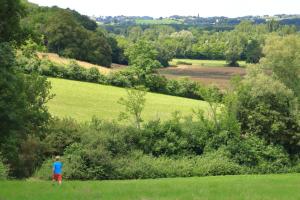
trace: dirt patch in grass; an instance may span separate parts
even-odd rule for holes
[[[210,85],[213,84],[221,88],[226,88],[229,86],[230,80],[233,77],[237,75],[242,76],[246,75],[246,71],[244,68],[234,67],[206,67],[196,66],[184,65],[180,65],[176,67],[170,67],[164,68],[159,70],[159,73],[171,79],[176,79],[184,77],[186,77],[190,79],[201,83],[206,85]]]

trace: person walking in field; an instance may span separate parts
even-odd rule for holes
[[[51,180],[56,181],[58,181],[58,184],[61,185],[62,183],[62,167],[63,165],[61,161],[60,162],[60,157],[58,156],[55,157],[55,162],[53,164],[53,179]]]

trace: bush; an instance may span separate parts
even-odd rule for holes
[[[245,169],[233,161],[228,158],[226,154],[220,150],[218,151],[212,152],[199,157],[195,160],[195,166],[193,170],[193,175],[198,176],[208,176],[227,175],[233,175],[242,174],[245,170]]]
[[[233,109],[223,110],[217,120],[220,127],[216,127],[215,122],[208,119],[184,120],[178,115],[174,115],[173,119],[164,122],[156,121],[149,122],[140,130],[115,123],[107,122],[95,118],[89,123],[79,124],[71,120],[58,121],[53,124],[49,134],[44,141],[50,148],[50,155],[62,154],[63,168],[64,179],[77,180],[129,179],[146,178],[183,177],[200,176],[230,175],[252,173],[258,174],[265,173],[280,173],[298,170],[297,166],[291,169],[291,162],[288,155],[282,146],[270,145],[260,138],[252,135],[240,137],[238,124],[231,116]],[[35,173],[35,177],[48,180],[51,176],[51,160],[46,160],[40,169]],[[197,117],[205,117],[204,112]]]
[[[219,152],[216,152],[202,156],[192,157],[181,157],[176,159],[164,156],[158,157],[154,157],[149,155],[145,155],[139,152],[133,152],[130,156],[114,159],[113,164],[115,170],[112,179],[138,179],[155,178],[178,177],[206,176],[226,175],[230,175],[241,174],[244,170],[242,167],[230,160]]]
[[[175,117],[174,118],[166,122],[161,123],[159,120],[151,121],[145,125],[145,127],[140,136],[140,147],[145,153],[154,155],[155,156],[168,155],[166,156],[174,155],[178,155],[187,154],[189,150],[189,145],[186,132],[183,131],[181,126],[179,122],[179,118]]]
[[[86,73],[85,75],[86,69],[78,65],[76,61],[71,61],[68,66],[68,78],[75,80],[80,80],[85,81],[86,79]]]
[[[53,166],[52,165],[53,163],[53,159],[49,159],[45,161],[44,161],[40,168],[36,170],[33,176],[35,178],[43,180],[51,180],[52,178],[52,174],[53,174],[52,170]]]
[[[299,161],[291,168],[290,172],[296,173],[300,173],[300,162]]]
[[[164,93],[167,93],[166,88],[166,87],[168,80],[163,76],[162,76],[155,74],[151,74],[146,76],[145,83],[144,83],[146,88],[150,88],[148,89],[152,92]]]
[[[3,160],[0,153],[0,180],[4,180],[7,179],[8,175],[8,168],[3,162]]]
[[[138,80],[134,71],[130,70],[126,70],[117,72],[114,73],[110,73],[107,78],[107,83],[110,85],[121,87],[133,87],[137,85],[138,85]]]
[[[226,148],[231,154],[232,159],[241,165],[246,166],[252,169],[252,173],[277,173],[284,172],[286,168],[290,167],[290,163],[289,156],[283,148],[283,147],[272,145],[268,145],[264,140],[259,138],[256,136],[250,136],[250,135],[235,141],[231,141]]]
[[[297,154],[300,150],[299,146],[300,138],[299,134],[300,130],[299,116],[299,112],[297,108],[297,100],[294,95],[295,94],[281,82],[261,73],[253,71],[247,74],[248,76],[237,89],[238,101],[238,119],[241,123],[242,133],[244,134],[249,133],[261,137],[269,144],[283,145],[290,154]]]
[[[87,167],[83,159],[83,153],[84,155],[83,149],[84,149],[82,145],[77,143],[74,143],[67,147],[64,153],[64,159],[62,160],[63,164],[63,174],[65,179],[71,179],[75,180],[86,179],[91,176],[89,175],[85,169]]]
[[[80,141],[81,137],[80,136],[82,132],[82,128],[80,124],[78,124],[75,120],[67,118],[64,119],[60,120],[61,119],[56,119],[52,120],[49,126],[48,134],[47,135],[43,142],[48,145],[47,146],[47,154],[50,155],[62,155],[66,148],[67,147],[72,144]]]
[[[189,98],[198,99],[202,100],[204,98],[199,95],[200,85],[194,81],[189,80],[188,78],[183,78],[185,79],[175,80],[169,80],[167,83],[166,88],[167,94],[177,96],[185,97]]]
[[[54,77],[61,78],[68,78],[68,70],[67,68],[63,66],[59,66],[52,63],[47,62],[43,62],[41,66],[40,65],[40,70],[39,70],[41,74],[42,75]]]
[[[105,84],[106,82],[106,77],[104,75],[100,74],[99,70],[95,67],[93,67],[89,69],[85,72],[86,81],[90,82],[99,83]]]

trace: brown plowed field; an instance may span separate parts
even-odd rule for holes
[[[243,76],[246,74],[246,70],[244,68],[234,67],[203,67],[199,66],[183,65],[178,65],[180,66],[170,67],[164,68],[159,70],[159,73],[171,79],[176,79],[184,77],[186,77],[190,79],[201,83],[207,85],[213,84],[223,89],[228,87],[230,82],[230,80],[233,76],[238,75]]]

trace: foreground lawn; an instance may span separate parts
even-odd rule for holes
[[[194,178],[181,178],[169,179],[147,180],[119,181],[85,181],[63,182],[63,186],[54,185],[50,182],[28,181],[4,181],[0,182],[0,199],[3,200],[97,200],[101,199],[106,200],[296,200],[300,199],[300,174],[286,174],[288,175],[238,176],[212,177]]]
[[[195,66],[212,67],[225,67],[227,64],[225,60],[203,60],[185,59],[174,59],[169,63],[172,65],[176,65],[177,62],[183,62],[190,63]],[[240,61],[238,62],[241,68],[242,67],[246,67],[246,65],[247,65],[245,61]]]
[[[120,112],[125,110],[124,106],[118,104],[118,100],[122,97],[126,97],[126,89],[115,87],[83,82],[66,80],[62,79],[49,78],[52,84],[52,88],[51,92],[56,95],[48,104],[50,112],[55,116],[62,117],[71,117],[81,121],[89,120],[94,116],[103,119],[117,119]],[[206,109],[208,105],[206,102],[184,98],[152,93],[148,93],[146,96],[146,102],[145,109],[143,112],[143,118],[146,120],[161,118],[163,120],[169,118],[174,111],[179,111],[184,115],[192,113],[192,109],[202,108]]]

